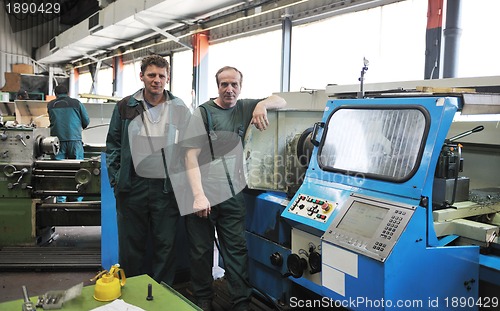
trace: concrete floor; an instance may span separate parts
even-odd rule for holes
[[[90,280],[100,271],[101,267],[97,268],[89,269],[83,269],[75,267],[51,269],[17,269],[8,271],[0,269],[0,302],[22,299],[22,286],[25,285],[30,296],[37,296],[53,290],[65,290],[83,281],[84,286],[94,284]],[[100,249],[101,243],[101,227],[56,227],[55,230],[56,235],[53,241],[44,247],[50,248],[65,247],[75,247],[82,250],[89,249]],[[479,286],[483,289],[480,294],[484,297],[498,297],[499,288],[490,286]],[[188,298],[191,298],[189,294],[189,283],[184,283],[173,287]],[[267,306],[254,299],[252,305],[253,310],[270,310],[272,309],[268,304]],[[228,302],[219,300],[214,302],[214,311],[228,310],[224,303]],[[215,279],[221,278],[224,274],[224,270],[216,266],[213,271]],[[224,288],[226,284],[216,280],[213,285],[218,291],[222,288],[221,293],[225,292]],[[214,262],[218,260],[217,250],[215,247]],[[222,297],[228,295],[219,293],[218,297]],[[486,310],[500,310],[500,308],[491,308]],[[2,251],[0,248],[0,259],[2,255]],[[486,309],[480,308],[481,311]]]
[[[94,269],[73,267],[67,268],[37,268],[26,265],[26,267],[20,268],[4,268],[0,267],[0,303],[3,302],[22,299],[22,286],[26,285],[28,293],[30,297],[41,295],[49,291],[58,290],[66,290],[77,284],[83,282],[85,287],[96,283],[89,281],[101,270],[100,266]],[[29,247],[30,250],[52,250],[64,248],[73,247],[78,251],[84,251],[90,249],[100,251],[101,245],[101,227],[56,227],[54,238],[51,242],[44,246]],[[224,270],[217,265],[218,261],[218,250],[214,247],[214,262],[216,264],[213,270],[214,278],[217,279],[222,278],[224,274]],[[179,283],[173,287],[189,299],[192,299],[189,290],[189,283]],[[0,260],[5,254],[5,249],[0,249]],[[11,258],[12,262],[21,260]],[[24,256],[21,251],[18,256]],[[0,262],[6,262],[5,257]],[[220,307],[214,310],[222,310]],[[25,254],[31,252],[26,251]]]
[[[28,295],[32,297],[42,295],[49,291],[58,290],[66,290],[77,284],[83,282],[85,287],[96,283],[90,281],[101,269],[99,260],[99,267],[82,269],[77,267],[61,268],[31,268],[27,266],[24,268],[8,269],[0,268],[0,303],[3,302],[21,299],[23,298],[22,289],[23,284],[27,287]],[[76,250],[96,249],[100,250],[101,244],[101,227],[56,227],[53,241],[44,246],[36,246],[37,250],[42,247],[55,249],[69,247],[75,247]],[[217,292],[214,302],[214,311],[225,311],[229,310],[228,301],[221,297],[228,297],[226,281],[222,278],[225,272],[216,264],[213,270],[213,274],[215,279],[214,286]],[[180,283],[173,286],[179,293],[192,300],[189,289],[189,282],[185,283]],[[252,309],[257,310],[263,310],[267,311],[272,309],[253,297],[252,302]],[[218,263],[218,250],[214,247],[214,263]],[[0,260],[4,256],[3,249],[0,248]]]
[[[89,280],[99,272],[100,268],[87,268],[69,267],[67,268],[42,268],[4,269],[0,270],[0,302],[22,299],[22,286],[25,285],[30,296],[40,295],[52,290],[65,290],[83,281],[84,286],[94,284]],[[55,227],[55,233],[54,240],[47,245],[42,247],[52,248],[59,247],[75,247],[83,249],[89,249],[100,248],[101,234],[100,227]],[[0,250],[0,257],[2,253]]]

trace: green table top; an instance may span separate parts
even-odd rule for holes
[[[125,286],[122,287],[122,296],[118,299],[121,299],[128,303],[141,308],[147,311],[166,310],[201,310],[186,298],[179,294],[173,289],[163,284],[159,284],[147,275],[143,275],[134,277],[127,278]],[[64,303],[62,309],[57,310],[70,311],[87,311],[107,304],[111,302],[102,302],[96,301],[93,297],[94,289],[94,285],[84,287],[80,296]],[[22,309],[23,299],[0,303],[0,310],[5,311],[18,311]],[[146,300],[148,284],[152,284],[152,294],[154,299],[150,301]],[[31,301],[36,304],[38,297],[31,297]],[[41,307],[36,310],[43,310]]]

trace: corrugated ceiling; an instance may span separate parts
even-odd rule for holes
[[[239,4],[244,4],[244,1],[232,0],[211,0],[207,1],[193,0],[148,0],[144,1],[128,0],[117,0],[90,17],[55,37],[48,43],[37,49],[36,54],[37,61],[48,64],[64,63],[84,57],[89,58],[93,55],[102,53],[146,39],[159,33],[163,34],[165,38],[169,37],[168,29],[192,23],[210,13]]]
[[[360,10],[400,1],[402,0],[304,0],[299,1],[285,0],[147,0],[143,1],[129,0],[117,0],[112,2],[93,15],[55,37],[48,43],[37,49],[35,57],[38,62],[46,64],[64,64],[84,59],[95,61],[107,54],[111,54],[118,49],[126,50],[131,47],[152,39],[159,40],[166,39],[176,43],[181,47],[189,47],[189,40],[176,38],[173,34],[178,32],[180,37],[201,26],[211,28],[212,39],[227,36],[244,30],[246,25],[250,25],[258,20],[261,25],[273,26],[278,27],[282,16],[292,13],[294,22],[316,17],[324,17],[356,10]],[[215,32],[214,25],[218,28]]]

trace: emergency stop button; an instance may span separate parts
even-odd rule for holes
[[[321,206],[321,208],[326,212],[328,212],[330,210],[331,206],[332,205],[326,202],[322,202],[324,203]]]

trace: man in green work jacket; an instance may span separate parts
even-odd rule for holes
[[[119,263],[128,277],[148,273],[147,244],[152,246],[152,277],[157,281],[172,285],[175,275],[174,244],[177,225],[180,215],[167,169],[180,162],[177,145],[190,116],[190,111],[181,100],[165,89],[165,85],[169,82],[169,64],[162,56],[151,55],[144,58],[141,63],[140,78],[145,87],[118,102],[113,111],[106,142],[106,161],[110,183],[115,192],[116,202],[119,246]]]
[[[50,135],[58,137],[60,145],[59,153],[54,158],[58,160],[73,159],[84,160],[84,151],[82,137],[82,131],[89,125],[90,121],[88,114],[84,105],[78,100],[68,96],[68,89],[63,85],[57,85],[54,90],[56,98],[47,104],[47,108],[50,124]],[[58,196],[55,201],[59,203],[66,202],[66,196]],[[68,198],[68,201],[73,200],[82,201],[82,197],[72,199]]]

